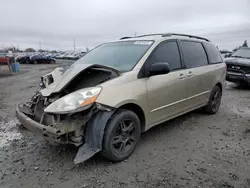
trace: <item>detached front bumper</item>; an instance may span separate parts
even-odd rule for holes
[[[16,109],[16,114],[18,119],[22,125],[32,132],[42,135],[45,139],[59,143],[68,144],[73,144],[77,146],[83,145],[79,149],[73,163],[77,164],[87,160],[91,157],[96,153],[102,150],[102,143],[106,125],[108,121],[112,115],[115,111],[115,109],[110,107],[105,106],[100,104],[96,104],[95,107],[86,114],[83,119],[79,119],[80,122],[86,122],[83,124],[79,124],[78,121],[74,120],[67,121],[66,123],[62,122],[46,125],[43,124],[30,118],[33,115],[25,115],[30,112],[24,110],[20,104]],[[78,140],[76,133],[83,133],[81,130],[86,123],[87,121],[89,126],[86,126],[84,140]],[[77,127],[81,128],[77,132]],[[72,127],[71,124],[76,124]],[[55,125],[57,127],[52,127]],[[42,122],[42,120],[39,121]]]
[[[226,79],[228,81],[235,82],[239,82],[243,81],[249,83],[250,85],[250,74],[246,74],[243,72],[236,72],[228,70],[227,72]]]
[[[19,105],[16,109],[16,114],[17,118],[23,126],[32,132],[42,135],[45,139],[51,140],[60,143],[65,143],[61,138],[62,134],[60,130],[46,125],[41,124],[33,120],[25,114],[18,108],[20,108]]]

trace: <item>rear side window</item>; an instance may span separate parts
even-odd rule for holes
[[[219,51],[213,44],[209,43],[204,43],[206,50],[208,54],[210,60],[210,64],[222,63],[222,59],[220,55]]]
[[[162,62],[166,62],[169,64],[170,70],[180,69],[181,67],[181,63],[179,49],[177,43],[177,42],[172,41],[174,42],[168,42],[161,44],[160,45],[153,53],[150,58],[150,62],[153,63]]]
[[[201,43],[197,42],[187,41],[181,41],[182,48],[184,60],[185,63],[187,68],[191,68],[203,66],[208,64],[207,56],[205,51]]]

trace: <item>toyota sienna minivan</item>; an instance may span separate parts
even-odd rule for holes
[[[16,109],[17,117],[24,127],[43,136],[46,140],[64,144],[72,144],[79,147],[74,163],[83,162],[98,152],[109,160],[116,162],[121,161],[129,157],[134,151],[142,133],[161,123],[196,109],[202,109],[209,114],[215,114],[219,109],[225,84],[226,66],[217,48],[207,39],[196,36],[181,34],[169,33],[165,34],[153,34],[134,37],[124,37],[117,41],[101,44],[70,66],[59,67],[50,73],[43,76],[40,84],[42,88],[27,102],[18,105]]]

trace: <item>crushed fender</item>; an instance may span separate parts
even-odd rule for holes
[[[103,111],[96,114],[95,114],[87,124],[86,131],[85,144],[79,148],[76,156],[73,163],[78,164],[85,161],[91,157],[98,152],[102,150],[102,144],[105,127],[110,117],[111,117],[115,110],[111,110],[113,111]]]

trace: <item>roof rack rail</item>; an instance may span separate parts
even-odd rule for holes
[[[172,33],[165,33],[167,34],[162,34],[162,37],[172,36],[173,35],[178,36],[182,36],[186,37],[199,39],[204,40],[208,42],[209,42],[211,41],[207,39],[202,37],[191,35],[186,34]]]
[[[147,34],[138,36],[130,37],[124,37],[120,38],[120,40],[132,38],[144,37],[148,36],[161,35],[163,37],[169,37],[174,35],[175,36],[182,36],[192,38],[194,38],[207,41],[208,42],[209,42],[211,41],[207,39],[202,37],[191,35],[186,34],[172,33],[154,33],[152,34]]]
[[[155,33],[151,34],[148,34],[136,36],[137,37],[144,37],[158,35],[164,35],[161,33]]]
[[[163,35],[163,33],[160,33],[156,34],[158,33],[153,34],[155,33],[151,34],[139,35],[138,36],[130,37],[124,37],[120,38],[120,40],[132,38],[135,38],[144,37],[158,35]]]
[[[121,38],[120,39],[120,40],[132,38],[134,37],[123,37]]]

